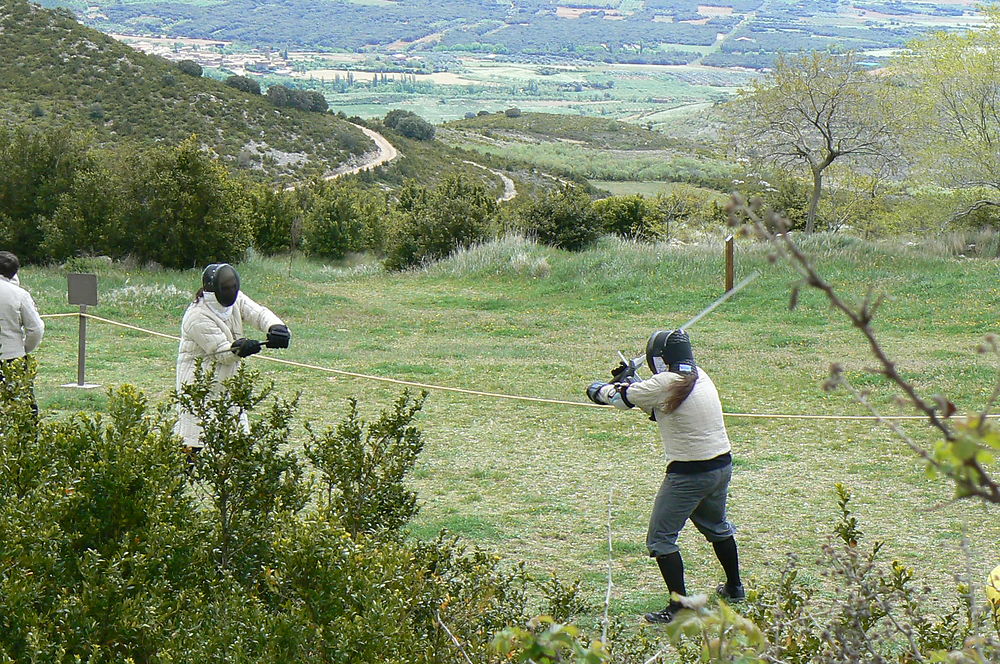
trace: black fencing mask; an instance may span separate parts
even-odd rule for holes
[[[646,348],[646,358],[649,369],[655,374],[667,371],[684,374],[693,372],[696,366],[689,338],[686,332],[680,329],[666,331],[656,331],[649,338]]]
[[[226,307],[232,306],[236,301],[240,288],[240,280],[238,272],[230,265],[226,263],[213,263],[206,267],[202,275],[203,289],[206,292],[214,293],[219,304]]]

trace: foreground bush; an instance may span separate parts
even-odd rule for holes
[[[304,508],[309,483],[302,481],[303,461],[287,449],[295,402],[272,398],[245,369],[214,393],[211,378],[203,372],[176,400],[204,418],[206,449],[190,465],[172,432],[171,411],[151,407],[140,393],[128,385],[111,392],[108,415],[79,415],[62,422],[36,421],[26,398],[27,376],[17,377],[0,388],[0,637],[0,661],[96,662],[465,662],[445,626],[477,661],[494,661],[485,636],[524,619],[526,577],[520,569],[506,570],[496,558],[444,537],[431,542],[407,542],[399,531],[403,514],[389,506],[368,508],[383,527],[375,534],[351,533],[342,525],[351,501]],[[412,423],[422,403],[406,397],[369,426],[352,410],[332,436],[319,436],[311,447],[324,461],[323,476],[337,478],[331,492],[344,491],[347,480],[401,494],[393,484],[403,478],[393,459],[373,459],[362,468],[338,469],[336,432],[370,431],[389,440],[412,441],[419,437]],[[251,415],[249,432],[240,424],[241,414]]]
[[[543,616],[533,620],[527,629],[512,626],[496,635],[492,647],[513,662],[629,663],[663,661],[759,664],[782,662],[801,664],[915,664],[919,662],[952,662],[966,664],[985,664],[1000,661],[1000,617],[972,593],[969,578],[958,583],[956,603],[942,616],[929,610],[930,589],[917,587],[916,572],[897,560],[887,564],[879,558],[882,542],[863,547],[863,535],[850,509],[851,494],[843,487],[836,485],[841,516],[823,550],[822,572],[831,582],[828,597],[798,580],[800,565],[794,558],[775,582],[752,580],[745,605],[739,608],[692,597],[692,609],[683,612],[661,632],[668,644],[654,644],[635,636],[613,636],[605,643],[586,631]]]

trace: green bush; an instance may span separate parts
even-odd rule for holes
[[[494,234],[498,205],[483,183],[460,173],[448,175],[435,189],[420,189],[410,184],[401,191],[386,241],[386,267],[391,270],[400,270],[444,257],[456,250],[484,240]]]
[[[325,500],[324,507],[353,535],[386,531],[397,531],[417,514],[416,494],[405,487],[404,483],[423,447],[422,435],[412,422],[426,398],[426,392],[418,399],[412,399],[405,391],[391,411],[383,411],[378,420],[369,424],[359,417],[356,399],[349,400],[347,417],[335,427],[318,434],[309,429],[311,441],[305,447],[307,457],[319,472]]]
[[[260,388],[252,372],[242,371],[214,392],[204,371],[175,398],[204,419],[206,449],[189,465],[172,430],[172,418],[164,406],[154,410],[135,389],[127,385],[111,392],[107,415],[80,414],[59,422],[36,420],[26,395],[33,373],[30,363],[22,373],[11,367],[0,387],[0,652],[0,661],[79,662],[231,662],[236,663],[377,662],[432,664],[461,661],[445,625],[476,661],[496,661],[487,650],[490,633],[524,621],[527,578],[520,567],[508,569],[493,555],[467,548],[444,535],[431,542],[407,541],[396,531],[379,530],[384,536],[351,534],[330,509],[302,509],[308,485],[299,481],[298,463],[288,450],[292,404],[278,399],[263,409],[268,390]],[[377,421],[366,426],[350,413],[341,427],[365,429],[369,441],[389,442],[382,450],[403,453],[408,468],[418,451],[420,436],[411,421],[421,402],[405,395]],[[368,457],[369,480],[354,473],[354,460],[327,453],[321,463],[330,477],[349,478],[405,499],[400,461],[392,456]],[[398,526],[412,511],[396,512],[390,520]],[[250,412],[249,430],[240,420]]]
[[[202,149],[196,137],[190,137],[179,145],[122,154],[117,173],[123,185],[122,246],[114,247],[117,254],[131,253],[143,261],[155,261],[166,267],[187,268],[220,261],[240,262],[253,237],[249,214],[250,209],[245,187],[228,174],[225,168]]]
[[[404,119],[409,118],[418,117],[415,113],[401,109],[391,109],[385,116],[382,121],[384,126],[391,129],[396,129],[399,122]]]
[[[632,195],[628,196],[616,196],[594,202],[594,210],[601,221],[601,226],[604,231],[626,238],[644,241],[653,241],[665,238],[669,235],[669,227],[656,200],[650,200],[641,195]]]
[[[372,221],[366,216],[367,209],[362,202],[366,195],[355,185],[348,183],[327,183],[316,184],[307,194],[307,208],[304,219],[304,249],[309,255],[333,259],[342,259],[347,253],[363,250],[365,228]]]
[[[48,131],[36,131],[21,127],[14,129],[0,127],[0,160],[3,164],[0,177],[0,245],[18,255],[24,264],[63,256],[47,253],[45,224],[65,203],[65,195],[72,190],[81,174],[97,167],[97,157],[87,145],[87,139],[68,130]],[[90,238],[75,237],[85,246]]]
[[[396,125],[396,130],[404,136],[417,140],[429,141],[433,139],[435,135],[435,127],[420,117],[410,117],[402,118]]]
[[[328,111],[328,103],[324,95],[318,91],[304,90],[288,87],[278,84],[269,87],[266,94],[269,101],[277,107],[290,107],[306,111],[323,112]]]
[[[601,219],[595,211],[590,197],[579,188],[564,186],[556,191],[550,191],[528,202],[518,213],[519,219],[516,223],[527,234],[535,237],[539,242],[552,246],[574,251],[586,248],[601,234]]]
[[[213,558],[219,572],[249,585],[261,569],[271,563],[270,538],[276,523],[293,515],[303,508],[307,499],[307,490],[301,481],[302,467],[293,453],[281,449],[287,442],[297,402],[276,399],[266,413],[248,423],[249,417],[271,394],[271,386],[256,390],[254,378],[242,364],[236,375],[217,386],[212,372],[199,365],[192,381],[182,387],[174,398],[183,411],[193,413],[203,425],[200,441],[205,447],[191,458],[191,479],[208,497]]]
[[[250,191],[250,208],[255,248],[262,253],[271,254],[289,250],[293,245],[293,229],[300,225],[303,213],[297,201],[296,192],[277,189],[267,185],[254,187]]]
[[[107,416],[78,415],[62,422],[36,422],[29,408],[19,408],[9,392],[0,395],[0,554],[4,563],[0,567],[0,656],[16,661],[74,661],[110,662],[127,660],[149,661],[167,637],[163,625],[168,616],[186,609],[188,595],[200,587],[206,552],[203,543],[206,523],[185,488],[183,461],[164,411],[150,412],[144,397],[128,385],[111,392]]]
[[[261,94],[260,83],[256,80],[245,76],[233,75],[226,78],[224,82],[229,86],[250,94],[257,95]]]
[[[177,67],[184,73],[196,77],[201,77],[203,73],[202,67],[196,62],[189,59],[177,61]]]

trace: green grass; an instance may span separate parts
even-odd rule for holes
[[[277,311],[293,330],[292,348],[272,355],[343,370],[474,390],[581,402],[588,382],[607,376],[618,351],[637,355],[650,331],[681,324],[721,294],[724,261],[719,241],[699,246],[643,246],[606,239],[589,252],[572,254],[510,239],[468,251],[428,269],[398,274],[282,258],[250,260],[239,266],[247,294]],[[427,442],[413,479],[423,509],[411,527],[415,536],[430,537],[443,527],[512,560],[524,559],[533,574],[556,569],[562,578],[583,577],[587,594],[601,605],[606,581],[609,493],[615,582],[611,612],[626,616],[662,604],[662,581],[641,547],[651,502],[662,476],[662,452],[654,427],[641,414],[432,391],[419,421]],[[951,503],[949,483],[925,478],[921,464],[897,438],[871,422],[753,419],[733,416],[726,420],[737,459],[730,503],[747,576],[775,579],[789,552],[799,556],[809,575],[820,576],[815,561],[838,516],[833,483],[844,482],[854,491],[857,516],[868,540],[885,539],[885,556],[917,567],[919,582],[931,585],[939,602],[950,598],[954,572],[963,566],[959,538],[965,527],[973,543],[972,572],[980,579],[994,566],[1000,522],[972,503]],[[819,389],[831,361],[841,361],[883,411],[895,414],[890,386],[863,373],[873,364],[863,343],[817,293],[803,292],[797,311],[787,310],[788,287],[796,278],[788,267],[769,264],[765,248],[740,244],[736,263],[739,276],[760,269],[762,277],[691,330],[696,357],[716,381],[727,413],[865,414],[847,395]],[[996,362],[972,352],[982,335],[998,328],[994,261],[941,257],[931,244],[896,249],[820,235],[803,243],[826,276],[849,297],[861,297],[871,285],[889,296],[875,323],[887,349],[924,395],[943,391],[966,413],[982,407],[994,386]],[[198,270],[145,272],[114,266],[98,268],[101,302],[92,313],[175,335],[184,309],[199,281]],[[88,379],[106,387],[133,382],[158,402],[173,388],[176,342],[93,322],[88,350]],[[358,397],[364,416],[373,417],[399,394],[400,386],[277,365],[254,356],[248,361],[287,394],[302,391],[299,419],[320,428],[338,422],[348,397]],[[83,392],[58,387],[76,377],[76,320],[50,318],[39,358],[38,398],[48,417],[64,417],[77,410],[99,411],[107,406],[103,391]],[[721,574],[708,546],[692,527],[681,536],[692,591],[713,588]],[[27,268],[21,274],[44,313],[67,311],[64,274],[57,268]],[[902,425],[918,441],[930,445],[934,439],[920,421]]]
[[[710,199],[714,197],[723,202],[729,198],[717,191],[677,182],[648,181],[629,181],[591,180],[590,183],[597,188],[602,189],[616,196],[640,194],[644,196],[651,197],[661,194],[679,193],[684,194],[696,194],[700,197]]]

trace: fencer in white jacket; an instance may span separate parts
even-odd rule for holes
[[[208,265],[203,274],[203,288],[184,314],[181,326],[181,337],[176,367],[176,387],[178,391],[186,384],[193,380],[198,360],[202,360],[205,367],[213,372],[216,385],[235,375],[243,358],[260,351],[262,343],[243,336],[246,328],[253,327],[267,334],[267,346],[275,348],[288,348],[291,333],[279,317],[240,291],[239,275],[232,266],[224,263]],[[185,446],[196,450],[202,448],[200,423],[193,414],[180,408],[175,432],[183,437]]]

